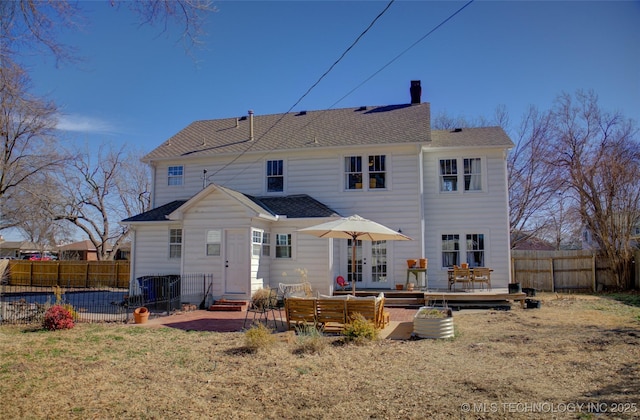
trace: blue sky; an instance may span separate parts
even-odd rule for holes
[[[148,152],[194,120],[244,116],[250,108],[258,115],[286,112],[387,5],[387,1],[233,1],[215,2],[218,10],[207,19],[205,45],[187,56],[175,28],[142,27],[126,8],[113,9],[106,0],[78,3],[88,19],[82,31],[63,32],[63,41],[76,47],[83,63],[57,65],[51,57],[33,56],[27,60],[32,72],[34,92],[53,98],[62,110],[60,128],[70,140],[93,143],[108,142],[133,145]],[[443,112],[455,117],[491,116],[498,105],[505,105],[516,123],[530,103],[546,110],[561,91],[573,93],[578,89],[594,89],[604,109],[621,112],[640,121],[640,1],[475,1],[450,21],[391,63],[396,57],[466,3],[451,1],[397,1],[335,68],[293,111],[408,103],[410,79],[422,80],[423,100],[431,103],[433,117]],[[365,83],[337,104],[340,99],[368,79]]]

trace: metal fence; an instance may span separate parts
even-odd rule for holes
[[[190,274],[181,276],[173,274],[157,274],[139,277],[133,286],[122,287],[122,281],[116,278],[111,280],[103,278],[83,281],[82,285],[78,284],[77,279],[72,278],[65,280],[59,278],[54,281],[46,278],[34,277],[27,282],[21,277],[14,281],[10,276],[4,277],[0,283],[0,324],[19,324],[42,323],[45,311],[54,304],[70,305],[77,315],[77,322],[126,322],[133,318],[133,309],[142,306],[147,307],[153,316],[167,315],[177,310],[181,310],[184,303],[204,302],[206,292],[211,286],[213,279],[212,274]]]

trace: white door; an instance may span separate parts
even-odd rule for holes
[[[229,229],[225,231],[225,266],[224,270],[225,282],[225,293],[230,294],[243,294],[248,295],[250,282],[249,273],[249,255],[248,236],[246,230],[242,229]]]
[[[352,256],[353,252],[352,245],[352,240],[347,240],[347,258],[345,259],[348,265],[344,268],[348,275],[348,281],[351,283],[355,278],[356,282],[356,290],[359,288],[366,288],[385,289],[390,288],[390,279],[387,279],[387,261],[388,243],[385,241],[356,241],[356,255],[355,274],[352,268]]]

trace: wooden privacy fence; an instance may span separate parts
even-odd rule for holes
[[[129,288],[129,280],[130,266],[129,261],[44,261],[10,260],[8,270],[8,278],[9,284],[19,286],[45,286],[90,287],[103,286],[125,288]]]
[[[608,287],[615,287],[616,281],[608,260],[597,256],[591,251],[535,251],[511,250],[512,281],[520,283],[523,288],[532,288],[543,291],[596,291]]]

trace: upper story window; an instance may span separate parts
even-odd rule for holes
[[[440,159],[440,191],[449,192],[458,191],[458,185],[457,180],[458,176],[457,165],[457,159]]]
[[[387,188],[387,167],[385,155],[371,155],[367,156],[367,167],[363,169],[363,156],[349,156],[344,158],[345,190],[361,190],[367,188],[370,190]],[[367,182],[363,185],[363,180]]]
[[[369,169],[369,189],[375,189],[386,188],[386,155],[374,155],[368,157]]]
[[[351,156],[349,157],[345,157],[345,189],[350,190],[362,190],[362,156]]]
[[[463,185],[464,192],[482,191],[483,187],[482,172],[482,158],[466,158],[462,159],[440,159],[439,164],[440,192],[459,192],[459,185]],[[459,166],[463,168],[462,174],[459,170]]]
[[[266,175],[267,181],[267,192],[282,192],[284,189],[284,169],[283,160],[268,160],[267,163]]]
[[[182,229],[169,229],[169,258],[181,258],[182,242]]]
[[[168,169],[168,185],[170,186],[174,186],[183,185],[183,166],[169,166]]]
[[[481,158],[464,158],[464,179],[465,191],[481,191],[482,189]]]

